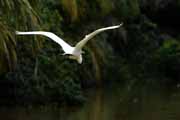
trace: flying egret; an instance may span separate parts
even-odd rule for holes
[[[16,31],[16,34],[19,35],[42,35],[50,38],[61,46],[64,52],[64,56],[66,54],[70,55],[69,58],[72,59],[77,60],[77,61],[80,65],[82,62],[82,53],[83,53],[82,49],[85,44],[96,35],[101,32],[112,29],[115,29],[120,27],[124,24],[122,22],[120,25],[112,26],[99,29],[98,29],[91,33],[85,36],[85,38],[84,38],[73,47],[71,46],[59,37],[54,34],[50,32],[40,31],[34,31],[24,32]]]

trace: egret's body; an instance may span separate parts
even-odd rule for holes
[[[122,24],[120,24],[120,25],[108,27],[103,28],[96,30],[93,32],[85,36],[85,38],[76,44],[75,47],[73,47],[71,46],[59,37],[52,33],[51,32],[37,31],[22,32],[16,31],[16,34],[19,35],[42,35],[50,38],[61,46],[64,52],[64,54],[68,54],[71,56],[68,58],[73,59],[74,59],[78,61],[78,63],[80,63],[81,65],[82,61],[82,49],[85,44],[96,35],[101,32],[107,30],[119,28]]]

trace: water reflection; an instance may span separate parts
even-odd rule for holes
[[[21,107],[11,108],[0,108],[0,118],[3,120],[146,120],[176,120],[180,119],[180,87],[173,90],[162,89],[146,88],[141,86],[131,87],[128,86],[123,88],[116,86],[117,87],[112,86],[105,89],[99,89],[91,91],[87,94],[88,98],[87,102],[84,106],[80,107],[70,107],[72,108],[66,107],[60,108],[56,106],[46,106],[26,108]]]

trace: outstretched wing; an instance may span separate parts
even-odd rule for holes
[[[36,31],[22,32],[16,31],[16,34],[19,35],[42,35],[50,38],[54,41],[60,45],[65,52],[66,53],[68,53],[72,51],[73,47],[70,46],[70,45],[60,38],[53,33],[49,32],[40,31]]]
[[[96,35],[101,32],[112,29],[115,29],[120,27],[124,24],[122,22],[120,25],[107,27],[96,30],[93,32],[85,36],[85,38],[76,44],[75,49],[78,50],[82,49],[83,46],[91,39]]]

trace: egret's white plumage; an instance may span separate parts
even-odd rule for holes
[[[60,45],[65,53],[63,54],[68,54],[72,55],[68,58],[73,59],[74,59],[78,61],[78,63],[82,64],[82,49],[85,44],[96,35],[99,33],[100,33],[107,30],[114,29],[118,28],[124,24],[122,22],[120,25],[107,27],[95,30],[95,31],[85,36],[85,38],[83,39],[74,46],[76,47],[73,47],[71,46],[59,37],[54,34],[55,33],[40,31],[34,31],[24,32],[16,31],[16,34],[19,35],[42,35],[50,38],[54,41]]]

